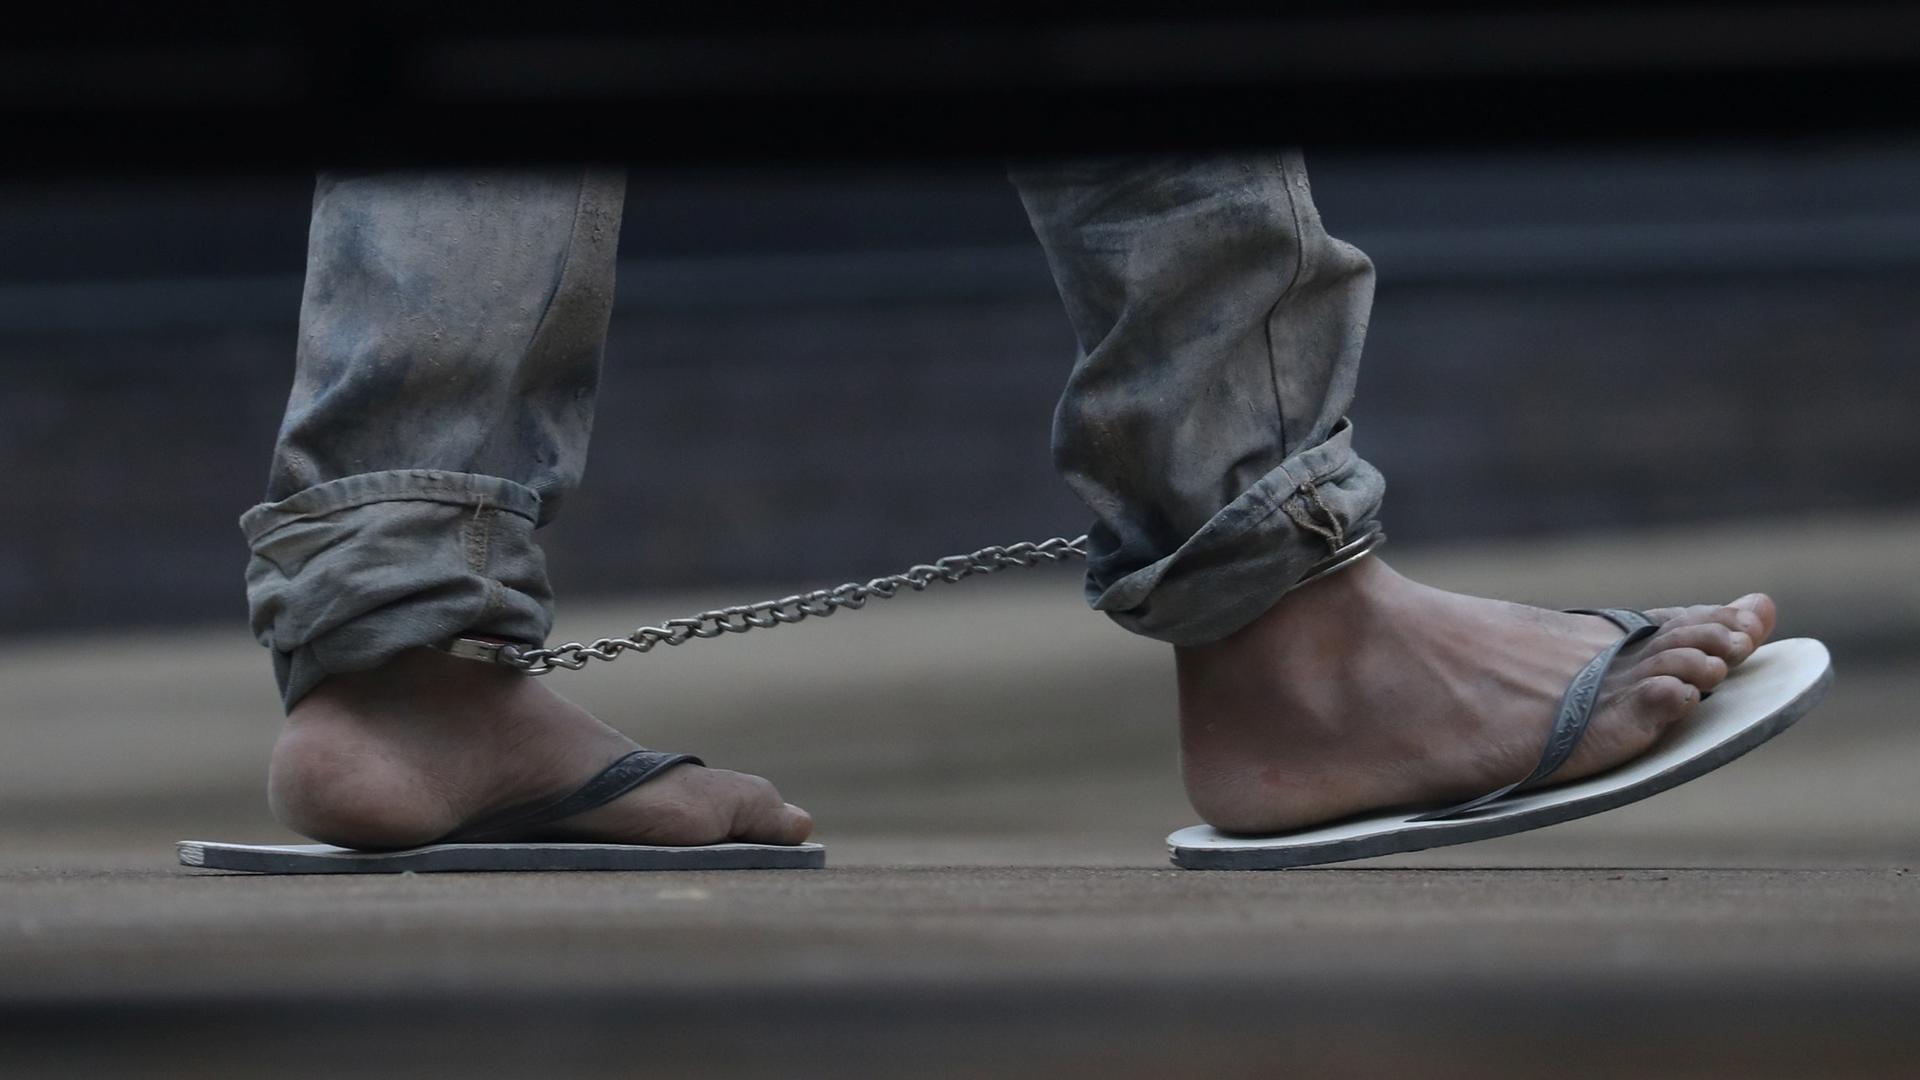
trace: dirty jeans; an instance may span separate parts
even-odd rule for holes
[[[315,193],[294,383],[263,501],[240,519],[251,553],[246,579],[254,634],[269,650],[289,709],[329,673],[372,669],[401,651],[467,633],[542,644],[554,603],[534,529],[550,521],[582,477],[610,308],[624,178],[595,169],[440,173],[326,173]],[[1371,526],[1385,489],[1382,475],[1355,454],[1347,420],[1373,290],[1371,262],[1323,230],[1297,153],[1185,159],[1130,159],[1015,169],[1011,174],[1046,254],[1080,346],[1052,430],[1057,468],[1093,513],[1086,585],[1090,603],[1129,630],[1179,645],[1216,641],[1255,619],[1344,538]]]

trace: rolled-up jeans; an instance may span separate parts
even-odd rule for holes
[[[582,479],[611,301],[624,178],[598,169],[323,174],[315,192],[293,391],[275,450],[265,500],[240,519],[252,553],[246,577],[253,632],[272,652],[284,702],[290,708],[329,674],[374,669],[403,650],[470,634],[540,645],[551,628],[553,598],[535,535]],[[1056,466],[1093,513],[1086,585],[1090,603],[1129,630],[1180,645],[1216,641],[1254,620],[1344,540],[1373,526],[1385,482],[1353,449],[1350,405],[1373,292],[1371,262],[1324,232],[1295,152],[1220,157],[1130,159],[1015,168],[1011,174],[1047,256],[1080,347],[1054,420]]]

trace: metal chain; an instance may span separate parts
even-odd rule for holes
[[[890,599],[906,588],[919,593],[935,582],[951,583],[1013,567],[1027,567],[1085,557],[1088,537],[1084,535],[1070,540],[1061,537],[986,547],[968,554],[949,556],[891,575],[767,601],[707,611],[691,617],[668,620],[661,626],[641,626],[625,637],[603,638],[590,643],[570,642],[549,648],[526,649],[516,646],[462,642],[491,651],[491,660],[535,676],[559,669],[579,670],[590,660],[612,661],[628,651],[645,653],[660,645],[676,647],[688,642],[800,622],[812,616],[827,617],[842,609],[861,610],[870,599]]]

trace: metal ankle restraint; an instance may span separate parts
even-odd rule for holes
[[[968,577],[1086,557],[1087,535],[1068,540],[1060,537],[984,548],[968,554],[948,556],[892,575],[786,597],[708,611],[689,617],[672,619],[659,626],[643,626],[622,637],[603,638],[590,643],[570,642],[549,648],[535,648],[458,636],[436,647],[454,656],[511,667],[530,675],[543,675],[558,669],[578,670],[590,660],[612,661],[628,651],[647,653],[659,645],[678,647],[686,642],[829,616],[842,609],[859,610],[871,599],[890,599],[906,588],[919,593],[935,582],[954,583]],[[1365,557],[1385,541],[1385,533],[1377,527],[1339,545],[1291,587],[1295,588],[1333,573]]]

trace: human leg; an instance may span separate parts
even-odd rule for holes
[[[273,760],[270,795],[283,821],[310,836],[352,846],[403,846],[431,839],[494,810],[572,787],[633,744],[529,677],[436,653],[427,647],[458,634],[539,643],[550,628],[553,601],[533,529],[551,520],[583,471],[612,291],[623,182],[616,173],[557,171],[327,174],[316,189],[294,388],[273,460],[266,501],[241,520],[253,553],[247,577],[255,635],[271,649],[289,718]],[[806,818],[759,779],[684,764],[562,830],[585,838],[695,844],[734,836],[793,843],[805,836]]]
[[[1372,267],[1364,255],[1324,233],[1297,153],[1182,159],[1132,159],[1015,170],[1013,177],[1044,246],[1082,349],[1055,418],[1056,464],[1096,515],[1089,550],[1088,599],[1126,628],[1176,645],[1185,782],[1195,807],[1210,824],[1237,831],[1276,832],[1375,808],[1467,798],[1529,771],[1567,681],[1619,631],[1603,620],[1448,593],[1410,582],[1374,558],[1293,590],[1317,562],[1374,524],[1385,488],[1379,473],[1355,454],[1345,412],[1351,401],[1372,295]],[[1662,630],[1631,649],[1609,673],[1588,734],[1552,779],[1566,781],[1638,755],[1772,633],[1772,602],[1757,593],[1723,606],[1661,610]]]

